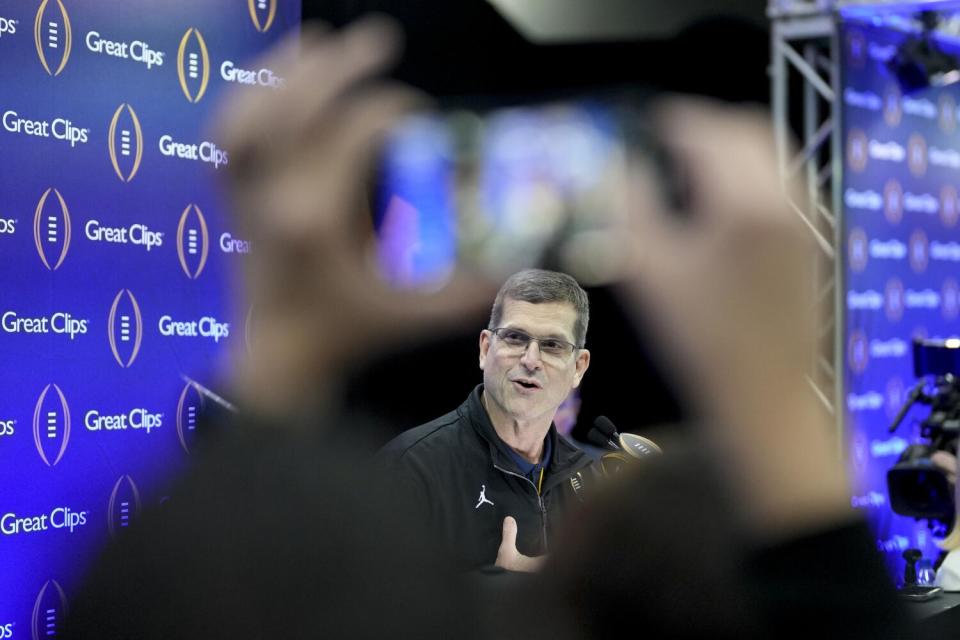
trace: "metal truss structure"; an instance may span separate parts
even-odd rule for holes
[[[842,437],[843,357],[842,225],[840,217],[842,166],[842,146],[840,126],[841,101],[840,96],[839,49],[834,2],[823,0],[770,0],[767,13],[771,21],[771,67],[772,111],[780,175],[785,182],[797,181],[804,186],[802,201],[792,200],[789,204],[813,237],[819,250],[811,275],[815,306],[810,312],[816,317],[818,344],[809,364],[807,379],[812,390],[835,421],[838,437]],[[800,132],[799,150],[794,143],[793,130]],[[791,95],[799,89],[801,96]]]

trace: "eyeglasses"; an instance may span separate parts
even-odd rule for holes
[[[574,352],[579,347],[569,342],[555,338],[536,338],[516,329],[506,328],[500,328],[490,329],[504,344],[509,349],[521,353],[526,351],[529,345],[533,341],[537,342],[541,354],[559,359],[564,359]]]

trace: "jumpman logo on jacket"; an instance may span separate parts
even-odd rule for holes
[[[474,509],[478,509],[481,505],[485,503],[494,506],[493,502],[486,498],[485,493],[485,485],[481,485],[481,490],[478,502]]]

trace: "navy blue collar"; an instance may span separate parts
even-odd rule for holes
[[[518,460],[511,448],[502,441],[494,428],[482,401],[483,385],[479,383],[458,410],[458,414],[469,420],[478,435],[489,445],[491,458],[495,466],[498,460],[503,464],[509,466],[519,473],[521,468],[530,468],[531,465],[522,459]],[[557,432],[552,424],[545,437],[545,450],[540,463],[532,467],[537,475],[535,482],[539,481],[540,469],[549,472],[555,455],[557,464],[556,469],[563,472],[553,477],[545,472],[543,490],[565,480],[569,470],[576,471],[592,464],[592,459]]]
[[[533,479],[539,476],[541,469],[546,469],[549,465],[550,460],[552,456],[552,442],[549,432],[544,440],[544,445],[541,460],[537,463],[530,463],[513,449],[504,443],[504,449],[508,452],[517,468],[521,474]]]

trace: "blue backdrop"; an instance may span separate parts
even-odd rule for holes
[[[960,101],[960,86],[933,88],[905,96],[885,64],[908,34],[852,19],[841,31],[843,46],[843,136],[845,148],[843,192],[845,302],[845,410],[850,466],[857,485],[851,505],[866,511],[875,528],[877,549],[885,555],[891,571],[902,578],[904,549],[918,546],[929,559],[939,553],[925,524],[895,515],[890,508],[885,474],[909,443],[920,442],[918,424],[930,410],[916,407],[896,433],[888,434],[888,428],[914,382],[911,341],[913,336],[946,337],[958,334],[958,264],[960,257],[957,190],[960,173],[960,137],[957,106]],[[957,54],[957,45],[945,41],[944,48]]]
[[[163,501],[163,485],[189,456],[202,398],[183,376],[208,384],[228,365],[227,352],[244,344],[244,312],[230,295],[230,277],[250,247],[236,231],[217,194],[214,178],[230,160],[207,119],[224,90],[271,91],[282,79],[256,63],[257,55],[301,21],[299,0],[0,0],[0,421],[0,639],[53,636],[83,570],[108,537],[119,535],[144,507]]]

